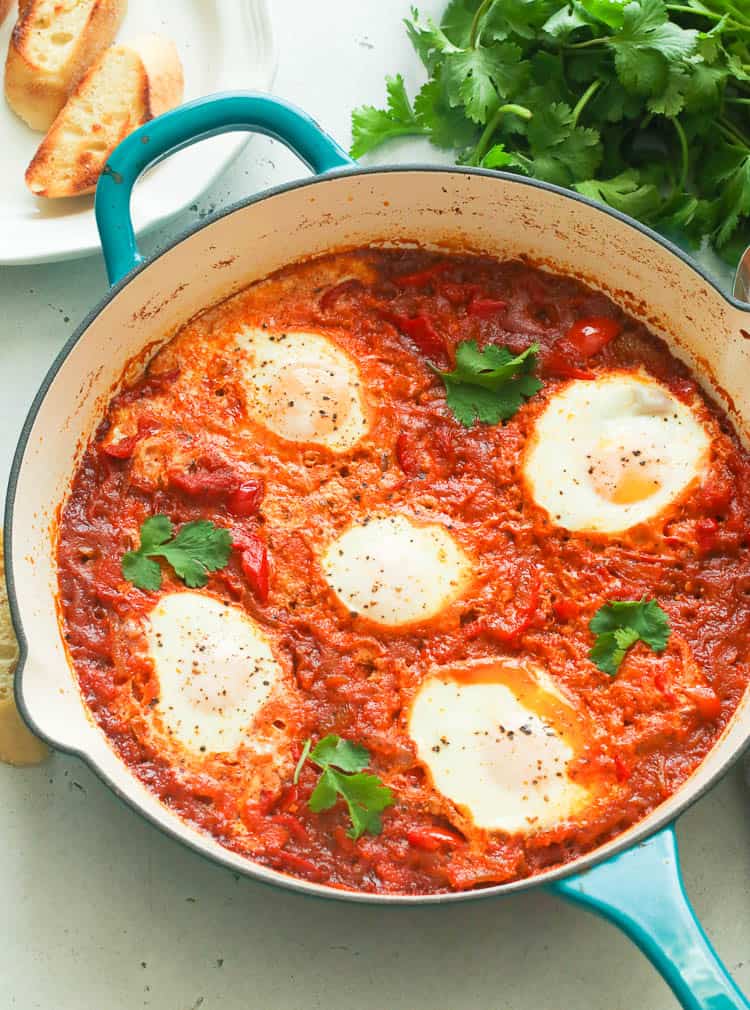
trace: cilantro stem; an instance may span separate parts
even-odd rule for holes
[[[746,105],[750,105],[750,98],[739,98],[725,97],[724,100],[726,103]]]
[[[599,37],[575,43],[570,43],[563,48],[568,49],[578,49],[589,48],[593,46],[602,45],[612,40],[611,37]]]
[[[680,173],[676,187],[677,192],[683,192],[687,180],[689,164],[689,151],[687,139],[682,125],[676,117],[669,117],[677,134],[681,153],[681,162]]]
[[[666,9],[673,12],[690,14],[696,17],[705,17],[717,23],[721,21],[724,16],[717,13],[706,8],[698,9],[682,4],[667,4]],[[743,20],[736,20],[728,17],[724,24],[735,28],[740,31],[747,31],[750,27],[750,23]],[[728,5],[729,9],[732,10],[736,17],[743,18],[740,14],[732,5]]]
[[[475,13],[470,26],[469,45],[470,49],[475,49],[479,41],[480,31],[480,27],[482,19],[494,2],[494,0],[483,0]]]
[[[533,118],[530,110],[517,104],[510,103],[501,106],[497,109],[486,125],[484,130],[467,163],[475,166],[480,164],[490,145],[492,138],[505,114],[514,114],[525,120]]]
[[[750,149],[750,139],[743,134],[736,125],[726,120],[719,120],[717,124],[718,128],[730,139],[744,147]]]
[[[602,83],[602,79],[597,79],[592,82],[580,97],[573,110],[573,127],[577,126],[579,118],[586,105],[590,99],[596,92]]]

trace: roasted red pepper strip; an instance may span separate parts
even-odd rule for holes
[[[552,602],[552,608],[554,613],[558,620],[565,621],[576,617],[580,611],[580,606],[576,601],[566,598]]]
[[[481,318],[491,318],[504,311],[507,307],[508,303],[502,299],[482,298],[474,298],[468,306],[467,311],[469,315]]]
[[[448,355],[446,343],[442,337],[436,332],[431,321],[427,316],[421,315],[412,318],[407,316],[394,313],[389,313],[387,317],[401,332],[408,336],[422,353],[431,360],[445,359]]]
[[[130,436],[113,443],[103,443],[100,447],[101,452],[115,459],[127,459],[131,457],[133,453],[138,440],[138,436]]]
[[[578,367],[568,361],[565,357],[564,350],[556,346],[552,353],[547,357],[544,363],[545,371],[551,374],[565,378],[588,380],[594,379],[595,375],[592,371]]]
[[[575,321],[564,337],[557,341],[545,361],[546,370],[554,374],[567,378],[588,379],[594,378],[594,373],[580,366],[582,362],[596,354],[622,331],[620,323],[609,317],[591,317]]]
[[[572,347],[585,359],[598,353],[622,331],[620,323],[609,317],[591,317],[578,320],[572,324],[564,339],[566,344]]]
[[[615,755],[614,760],[615,771],[618,782],[624,782],[628,780],[632,773],[630,768],[628,765],[620,755]]]
[[[264,497],[265,489],[263,481],[258,479],[250,479],[242,483],[233,491],[229,495],[227,499],[227,509],[231,514],[242,517],[248,517],[256,514]]]
[[[695,535],[696,541],[701,553],[706,554],[713,550],[717,543],[719,530],[719,523],[714,519],[709,517],[705,517],[700,519],[696,522],[695,531]]]
[[[721,700],[711,687],[705,686],[696,686],[685,690],[685,694],[694,704],[701,718],[707,721],[713,721],[721,714]]]
[[[397,460],[403,472],[408,476],[414,476],[421,470],[418,448],[414,436],[408,432],[402,432],[397,438],[395,451]]]
[[[392,277],[391,279],[398,287],[424,287],[431,283],[435,278],[449,269],[451,264],[448,262],[441,261],[423,270],[407,274]]]
[[[239,479],[236,473],[228,466],[222,466],[212,469],[210,464],[206,465],[204,460],[197,460],[195,469],[174,469],[168,471],[170,483],[175,487],[192,497],[218,497],[229,494],[239,487]]]
[[[421,827],[408,830],[405,835],[408,843],[413,847],[429,851],[435,851],[442,847],[454,847],[465,842],[463,837],[450,830],[437,827]]]
[[[281,812],[271,816],[270,820],[274,823],[278,824],[286,828],[295,841],[303,843],[308,840],[308,833],[300,820],[292,814],[287,812]]]
[[[280,850],[275,854],[276,860],[295,871],[305,873],[312,877],[314,880],[322,879],[323,874],[320,868],[316,864],[309,860],[292,853],[285,850]]]
[[[241,556],[241,567],[247,581],[256,598],[263,604],[268,600],[270,578],[268,557],[265,544],[257,536],[250,536],[247,540]]]

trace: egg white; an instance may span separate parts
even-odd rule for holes
[[[156,709],[168,733],[190,751],[196,753],[233,751],[240,743],[281,676],[282,670],[264,633],[243,610],[200,592],[177,591],[163,595],[147,616],[145,629],[148,651],[159,682],[159,699]]]
[[[420,525],[403,515],[395,514],[354,524],[329,545],[322,559],[325,577],[338,598],[349,611],[384,626],[399,626],[429,619],[450,605],[463,591],[469,581],[471,567],[469,559],[445,527],[435,523]]]
[[[567,766],[574,754],[565,722],[559,717],[565,703],[543,671],[526,664],[522,671],[507,660],[489,671],[497,675],[487,679],[488,664],[460,669],[458,678],[449,670],[430,676],[421,686],[411,707],[408,728],[419,758],[429,771],[435,789],[461,808],[477,828],[510,833],[527,832],[552,827],[573,816],[589,802],[589,792],[568,777]],[[535,678],[534,707],[529,707],[529,692],[518,691],[519,675]],[[486,674],[473,681],[471,674],[479,670]]]
[[[707,466],[710,444],[709,435],[690,407],[678,400],[665,386],[644,373],[611,372],[592,380],[573,381],[551,397],[549,403],[537,419],[523,468],[526,483],[536,503],[546,510],[554,523],[572,531],[618,533],[656,517],[701,475]]]
[[[237,336],[236,341],[242,352],[241,366],[251,415],[269,430],[287,441],[323,445],[336,452],[348,451],[365,435],[369,427],[369,417],[358,367],[352,358],[325,335],[312,332],[267,330],[245,327]]]

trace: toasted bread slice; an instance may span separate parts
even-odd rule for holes
[[[156,35],[145,35],[125,44],[117,44],[107,49],[79,84],[41,144],[26,172],[27,185],[35,195],[53,198],[73,196],[93,191],[110,154],[120,141],[139,126],[180,103],[183,92],[183,77],[181,63],[175,47],[171,41]]]
[[[0,532],[0,761],[16,765],[38,764],[48,756],[49,750],[45,744],[34,736],[23,721],[16,707],[14,697],[14,674],[18,658],[18,648],[11,621],[4,576],[2,541],[2,536]]]
[[[112,42],[126,9],[128,0],[19,0],[19,18],[12,34],[5,67],[5,92],[8,103],[18,116],[35,130],[46,131],[62,108],[72,90],[98,55]]]

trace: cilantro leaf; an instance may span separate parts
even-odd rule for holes
[[[370,757],[369,752],[362,746],[341,738],[336,735],[332,734],[321,739],[310,753],[310,760],[319,765],[323,766],[332,765],[346,772],[359,772],[368,766]]]
[[[314,748],[310,748],[311,740],[306,741],[292,781],[297,782],[302,767],[307,759],[321,769],[321,775],[308,801],[309,808],[314,812],[321,812],[334,806],[340,796],[346,802],[352,826],[347,833],[353,839],[357,839],[364,833],[378,834],[382,829],[382,812],[394,802],[392,791],[375,775],[362,771],[369,764],[370,756],[366,748],[333,734],[329,734],[318,742]]]
[[[719,203],[719,212],[718,216],[721,223],[714,232],[714,239],[717,247],[721,248],[729,239],[737,227],[741,217],[750,215],[750,150],[743,152],[738,149],[735,168],[725,179]]]
[[[525,400],[533,395],[542,387],[542,383],[533,375],[538,345],[532,345],[516,357],[507,348],[489,345],[481,352],[475,340],[461,342],[456,349],[455,369],[451,372],[436,371],[446,387],[447,403],[456,417],[464,426],[469,427],[477,420],[490,424],[496,424],[513,416]]]
[[[503,41],[515,35],[522,40],[533,40],[538,38],[542,27],[560,5],[560,0],[502,0],[492,4],[487,13],[482,32],[482,38],[497,41]]]
[[[159,514],[150,517],[142,524],[140,533],[141,541],[140,550],[146,553],[153,550],[171,539],[174,534],[173,524],[166,515]]]
[[[504,144],[496,144],[487,153],[482,160],[482,166],[487,168],[496,169],[501,169],[510,167],[522,172],[526,171],[524,163],[513,153],[506,150]]]
[[[316,813],[329,809],[334,806],[337,801],[339,793],[338,784],[336,773],[333,769],[325,769],[321,775],[315,788],[311,794],[308,801],[308,805],[311,810]]]
[[[573,110],[566,103],[558,102],[541,108],[534,114],[528,126],[527,134],[533,158],[533,174],[539,178],[562,185],[568,185],[572,182],[592,177],[601,159],[600,135],[597,130],[576,126]]]
[[[450,104],[454,107],[461,104],[465,107],[468,118],[477,123],[484,124],[501,100],[517,92],[528,76],[528,65],[521,61],[521,49],[512,43],[501,43],[490,47],[469,48],[446,56],[443,66],[443,73]]]
[[[629,169],[608,180],[599,180],[593,179],[578,183],[573,187],[583,195],[609,205],[623,212],[647,222],[653,219],[663,201],[656,184],[641,181],[640,173],[634,169]]]
[[[207,520],[199,520],[185,524],[174,539],[153,552],[161,554],[170,564],[178,576],[191,588],[201,587],[207,583],[207,572],[212,572],[225,567],[229,559],[232,543],[229,531]]]
[[[618,29],[623,26],[626,0],[580,0],[579,6],[593,19],[602,22],[610,28]]]
[[[365,832],[378,835],[382,829],[382,811],[393,804],[392,791],[384,785],[377,776],[365,773],[345,775],[336,771],[337,787],[347,804],[353,827],[346,833],[353,839],[357,839]]]
[[[158,591],[161,585],[161,569],[158,563],[137,551],[128,551],[121,560],[121,568],[124,578],[141,589],[153,592]]]
[[[476,12],[479,6],[479,0],[451,0],[444,13],[440,23],[440,27],[444,34],[456,47],[465,48],[469,43],[471,30]]]
[[[663,652],[667,645],[670,634],[670,625],[668,616],[655,600],[644,599],[637,601],[614,601],[599,608],[589,623],[589,629],[597,638],[588,656],[599,669],[611,676],[615,676],[628,649],[640,639],[657,653]]]
[[[414,113],[419,123],[428,133],[430,141],[439,148],[456,148],[461,151],[475,143],[478,137],[478,127],[465,116],[462,108],[452,107],[448,100],[440,71],[436,71],[435,76],[423,85],[414,101]]]
[[[459,51],[440,27],[436,26],[432,20],[428,18],[422,24],[417,8],[411,7],[412,20],[406,19],[404,23],[410,40],[414,48],[428,72],[433,73],[436,66],[442,56]]]
[[[624,7],[622,14],[622,24],[617,33],[607,38],[607,44],[615,52],[615,65],[619,78],[627,89],[650,95],[658,94],[666,88],[669,66],[691,55],[697,47],[698,30],[684,28],[669,19],[667,9],[663,0],[633,0]]]
[[[199,520],[185,524],[177,535],[173,536],[173,525],[166,515],[158,515],[149,518],[141,525],[139,549],[123,554],[121,569],[125,579],[143,590],[156,591],[161,587],[161,569],[153,557],[163,557],[173,568],[177,576],[192,588],[203,587],[207,581],[207,573],[225,567],[229,559],[232,543],[229,531],[207,520]]]
[[[387,107],[384,111],[371,106],[362,106],[352,112],[352,132],[353,140],[351,151],[353,157],[358,158],[384,142],[399,136],[424,134],[428,132],[426,125],[417,118],[410,104],[401,74],[386,80],[387,98]]]

